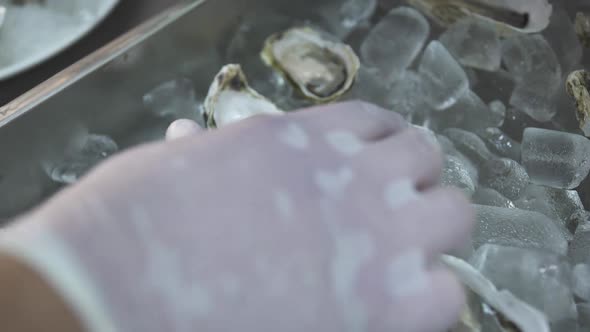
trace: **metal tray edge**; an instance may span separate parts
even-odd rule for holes
[[[51,97],[82,79],[120,55],[147,39],[154,34],[208,0],[195,0],[188,2],[183,2],[173,6],[124,34],[63,70],[47,80],[0,108],[0,127],[8,124]]]

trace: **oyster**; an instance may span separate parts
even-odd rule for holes
[[[584,70],[576,70],[569,74],[566,81],[566,91],[575,101],[577,111],[576,113],[580,128],[586,136],[590,136],[590,94],[589,90],[590,86],[590,74]]]
[[[517,298],[510,292],[506,290],[499,290],[483,275],[468,263],[458,258],[446,255],[442,255],[442,260],[456,275],[461,282],[482,298],[482,300],[498,313],[498,318],[503,327],[509,331],[530,332],[550,332],[549,324],[544,314],[533,307]]]
[[[350,46],[333,40],[321,33],[309,27],[296,27],[270,36],[266,41],[261,56],[265,63],[281,72],[307,98],[319,103],[325,103],[336,99],[350,89],[354,82],[360,66],[360,60]]]
[[[579,40],[585,47],[590,47],[590,16],[587,14],[581,12],[577,12],[575,20],[575,30]]]
[[[422,11],[439,24],[443,26],[448,26],[461,19],[470,16],[491,22],[497,29],[500,35],[505,36],[513,34],[518,32],[523,33],[536,33],[545,29],[549,24],[552,11],[552,7],[547,0],[407,0],[409,4]]]
[[[215,77],[213,82],[210,87],[202,109],[203,115],[207,128],[214,128],[223,126],[259,114],[282,114],[283,112],[276,105],[254,90],[250,88],[244,73],[240,65],[236,64],[228,64],[223,67]]]

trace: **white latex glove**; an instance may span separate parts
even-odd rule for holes
[[[30,213],[0,235],[0,241],[5,251],[24,259],[62,292],[90,331],[298,331],[444,331],[454,323],[464,302],[462,289],[452,274],[437,263],[439,254],[464,245],[470,232],[473,214],[466,198],[456,190],[436,188],[443,164],[439,149],[425,133],[408,126],[398,115],[365,103],[351,102],[314,108],[281,116],[259,116],[213,131],[204,131],[162,143],[142,146],[107,160],[78,183],[62,191],[42,207]]]

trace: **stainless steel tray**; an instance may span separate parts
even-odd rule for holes
[[[199,94],[205,94],[212,78],[222,64],[219,60],[214,60],[231,30],[235,28],[240,16],[253,12],[257,13],[264,9],[272,9],[294,16],[306,17],[312,15],[318,1],[304,0],[297,1],[279,0],[193,0],[180,3],[150,20],[58,74],[0,109],[0,203],[0,220],[6,220],[41,202],[59,189],[44,173],[40,165],[46,157],[62,154],[64,148],[79,128],[85,128],[94,133],[110,135],[124,148],[149,140],[149,133],[162,132],[167,124],[151,119],[142,105],[142,95],[160,83],[180,77],[192,79]],[[339,0],[325,0],[322,4]]]
[[[213,77],[223,63],[216,57],[243,16],[254,13],[263,20],[268,9],[300,19],[313,19],[319,6],[339,3],[343,0],[188,0],[178,4],[87,57],[0,109],[0,204],[0,223],[41,202],[60,188],[45,175],[40,165],[48,157],[62,154],[64,148],[79,128],[85,128],[94,133],[110,135],[124,148],[152,139],[163,132],[167,124],[150,117],[142,104],[142,96],[153,87],[168,80],[183,77],[193,80],[198,94],[204,96]],[[584,1],[563,1],[570,10],[581,9],[590,10],[590,5]],[[385,8],[405,3],[401,0],[381,0],[381,7]]]

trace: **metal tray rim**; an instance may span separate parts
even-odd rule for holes
[[[181,17],[187,14],[197,7],[210,0],[193,0],[175,5],[136,27],[71,65],[42,83],[0,108],[0,128],[15,120],[53,96],[73,85],[119,56],[131,49]]]

